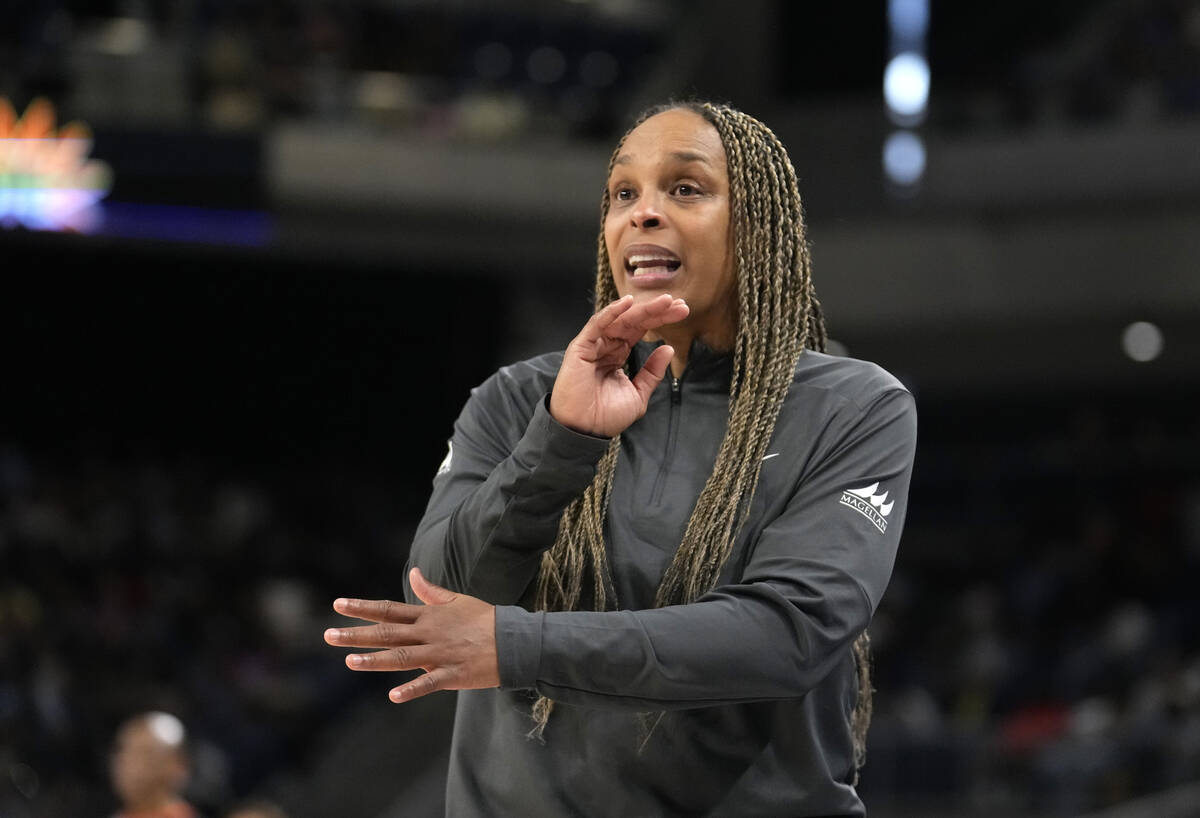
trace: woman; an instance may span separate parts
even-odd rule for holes
[[[475,391],[460,417],[411,552],[409,604],[338,599],[336,611],[379,624],[326,632],[331,644],[384,650],[347,657],[349,667],[365,670],[425,669],[427,673],[391,691],[395,702],[443,689],[460,689],[447,794],[449,815],[863,815],[855,785],[870,707],[864,631],[889,579],[903,521],[915,439],[912,395],[874,364],[824,355],[824,325],[813,289],[795,173],[779,140],[759,121],[725,106],[686,104],[652,109],[623,137],[610,162],[598,256],[596,313],[565,351],[503,368]]]

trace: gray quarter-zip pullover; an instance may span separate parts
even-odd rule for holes
[[[727,424],[731,359],[695,344],[682,379],[667,377],[652,397],[646,415],[624,431],[605,529],[617,610],[542,613],[529,610],[542,554],[554,541],[563,508],[589,485],[608,441],[573,432],[554,421],[546,406],[562,354],[546,355],[503,368],[477,388],[455,424],[450,453],[440,469],[409,559],[433,582],[495,603],[501,688],[459,693],[447,793],[448,816],[861,816],[865,809],[854,788],[850,719],[857,693],[851,643],[867,625],[889,580],[902,527],[915,447],[916,423],[913,397],[896,379],[872,363],[805,351],[778,419],[751,509],[716,588],[692,604],[653,609],[654,595],[712,466]],[[542,740],[530,739],[532,702],[539,692],[557,702]],[[651,348],[643,342],[633,351],[635,369]]]

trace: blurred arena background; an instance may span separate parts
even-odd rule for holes
[[[115,809],[106,774],[113,729],[131,712],[170,709],[190,727],[195,760],[189,797],[214,817],[248,795],[272,798],[294,818],[439,815],[453,695],[393,707],[381,676],[351,674],[320,638],[336,595],[398,597],[408,540],[467,389],[503,363],[565,344],[588,313],[599,196],[611,143],[644,104],[690,94],[730,101],[772,125],[790,149],[806,199],[818,286],[839,349],[886,365],[917,393],[922,427],[910,516],[894,578],[875,622],[877,713],[862,790],[872,816],[1200,816],[1200,16],[1198,0],[808,3],[779,0],[343,0],[4,0],[0,5],[0,95],[13,108],[0,160],[0,766],[0,816],[103,816]],[[76,151],[57,165],[14,137],[22,126],[44,146],[70,139]]]

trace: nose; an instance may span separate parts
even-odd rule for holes
[[[632,226],[643,229],[652,229],[662,225],[663,215],[657,197],[652,195],[643,195],[638,200],[637,205],[632,211],[630,215]]]

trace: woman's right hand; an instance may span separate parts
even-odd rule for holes
[[[560,423],[576,431],[602,437],[612,437],[619,434],[645,413],[649,398],[662,379],[674,355],[674,349],[668,345],[658,347],[631,380],[622,370],[632,346],[650,330],[682,320],[688,315],[688,306],[683,300],[664,294],[643,302],[635,302],[632,296],[626,296],[610,304],[594,315],[568,346],[551,395],[550,413]]]

